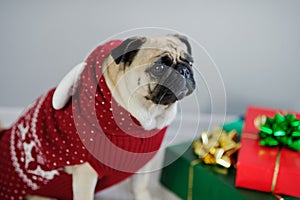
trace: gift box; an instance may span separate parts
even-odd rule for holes
[[[227,132],[229,132],[233,130],[235,130],[237,134],[239,137],[240,139],[240,135],[241,135],[244,122],[244,117],[240,117],[234,121],[225,123],[222,127],[223,130]]]
[[[214,165],[208,165],[201,162],[195,154],[190,142],[188,143],[184,143],[168,147],[165,154],[164,167],[161,174],[161,180],[162,185],[174,193],[183,200],[198,200],[207,199],[211,200],[230,199],[234,200],[236,199],[245,200],[249,199],[264,200],[276,200],[277,198],[270,193],[263,192],[235,187],[236,171],[234,167],[229,168],[228,170]],[[224,130],[229,131],[232,129],[236,129],[238,134],[243,125],[243,119],[238,119],[238,120],[224,125]],[[291,197],[285,197],[284,200],[293,200],[298,199]]]
[[[262,129],[260,125],[262,117],[268,117],[273,118],[277,112],[278,113],[286,114],[288,112],[263,108],[253,107],[249,107],[246,115],[241,141],[241,148],[238,155],[237,169],[236,182],[236,186],[246,188],[267,192],[271,192],[275,194],[283,194],[298,197],[300,197],[300,152],[288,148],[284,146],[273,147],[261,146],[260,138],[258,136],[258,132]],[[299,118],[299,114],[294,113],[298,119]]]

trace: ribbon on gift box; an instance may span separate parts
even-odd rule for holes
[[[194,167],[202,162],[200,159],[196,159],[198,160],[195,160],[190,163],[189,170],[188,186],[188,193],[187,200],[192,200],[193,188],[194,171]]]
[[[190,164],[189,168],[188,185],[188,189],[187,200],[192,200],[193,198],[193,190],[194,174],[194,168],[195,166],[200,164],[201,162],[202,164],[202,160],[200,159],[195,159],[197,160],[193,160]],[[227,173],[227,168],[214,168],[212,169],[218,173],[223,174],[227,174],[228,172]]]
[[[254,123],[260,130],[258,134],[261,139],[259,144],[262,146],[282,146],[287,147],[293,150],[298,151],[300,150],[300,120],[296,118],[295,114],[289,114],[283,115],[277,112],[273,118],[263,115],[256,118]]]
[[[284,115],[277,112],[273,117],[268,117],[264,115],[257,116],[254,120],[255,125],[258,130],[258,135],[243,133],[242,136],[243,138],[256,139],[254,140],[260,139],[259,144],[262,146],[277,147],[279,148],[278,153],[276,156],[276,160],[275,165],[273,172],[272,181],[271,185],[270,190],[276,198],[282,200],[283,198],[279,195],[274,193],[280,166],[280,161],[282,148],[286,147],[291,149],[295,151],[300,151],[300,120],[296,118],[295,114],[286,114]]]
[[[236,152],[237,152],[240,147],[239,143],[235,142],[237,135],[236,131],[225,132],[221,128],[217,127],[211,132],[206,131],[201,133],[201,137],[193,142],[194,153],[200,158],[195,160],[190,163],[189,171],[188,194],[187,199],[192,200],[193,183],[194,171],[194,167],[202,162],[209,164],[218,165],[222,166],[224,170],[215,167],[215,171],[219,173],[226,174],[228,169],[232,165],[231,156]]]
[[[284,200],[284,198],[280,195],[274,193],[276,184],[277,184],[277,179],[279,171],[280,163],[281,153],[282,147],[279,147],[278,154],[276,156],[275,166],[273,172],[272,181],[271,185],[270,190],[273,194],[276,199],[280,200]],[[258,137],[260,136],[247,133],[243,133],[242,136],[244,138],[245,138],[256,140],[260,138]]]
[[[234,141],[236,140],[237,134],[235,130],[233,130],[228,133],[224,131],[220,128],[219,127],[214,129],[214,130],[210,132],[206,131],[207,132],[202,132],[201,135],[200,139],[194,141],[193,143],[194,153],[199,156],[200,159],[206,164],[210,164],[224,166],[222,167],[228,168],[232,165],[231,158],[232,155],[236,152],[237,152],[240,147],[240,144]]]

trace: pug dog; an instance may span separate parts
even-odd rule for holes
[[[95,193],[120,182],[132,175],[146,164],[153,157],[160,146],[167,128],[176,116],[178,101],[191,94],[196,88],[193,71],[193,59],[191,55],[191,46],[186,37],[179,35],[168,35],[156,37],[132,37],[124,41],[114,40],[99,46],[81,63],[74,67],[62,80],[57,87],[40,97],[27,108],[13,126],[0,132],[0,199],[61,199],[92,200]],[[151,199],[147,192],[136,189],[134,193],[137,200]],[[143,183],[136,186],[143,189],[147,186]]]

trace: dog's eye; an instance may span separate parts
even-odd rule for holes
[[[173,59],[169,56],[167,55],[161,58],[161,63],[162,63],[167,66],[171,66],[173,63]]]
[[[151,67],[151,73],[154,75],[160,75],[164,72],[166,67],[164,66],[166,65],[160,64],[156,64],[158,65],[153,65],[155,66]]]

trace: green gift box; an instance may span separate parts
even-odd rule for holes
[[[235,130],[237,132],[238,136],[240,136],[242,131],[244,122],[243,118],[240,118],[232,122],[229,122],[223,125],[223,127],[222,127],[224,131],[229,132],[232,130]]]
[[[199,161],[197,156],[194,153],[190,143],[184,143],[172,146],[171,146],[166,149],[165,158],[164,162],[166,167],[163,168],[161,176],[161,183],[167,188],[184,200],[206,200],[235,199],[246,200],[250,199],[261,200],[275,200],[279,197],[274,196],[273,194],[235,187],[236,170],[232,167],[227,170],[225,175],[223,168],[213,165],[207,165]],[[224,125],[224,130],[229,131],[235,129],[239,132],[243,124],[241,120]],[[299,198],[289,197],[284,197],[285,200],[293,200]]]

